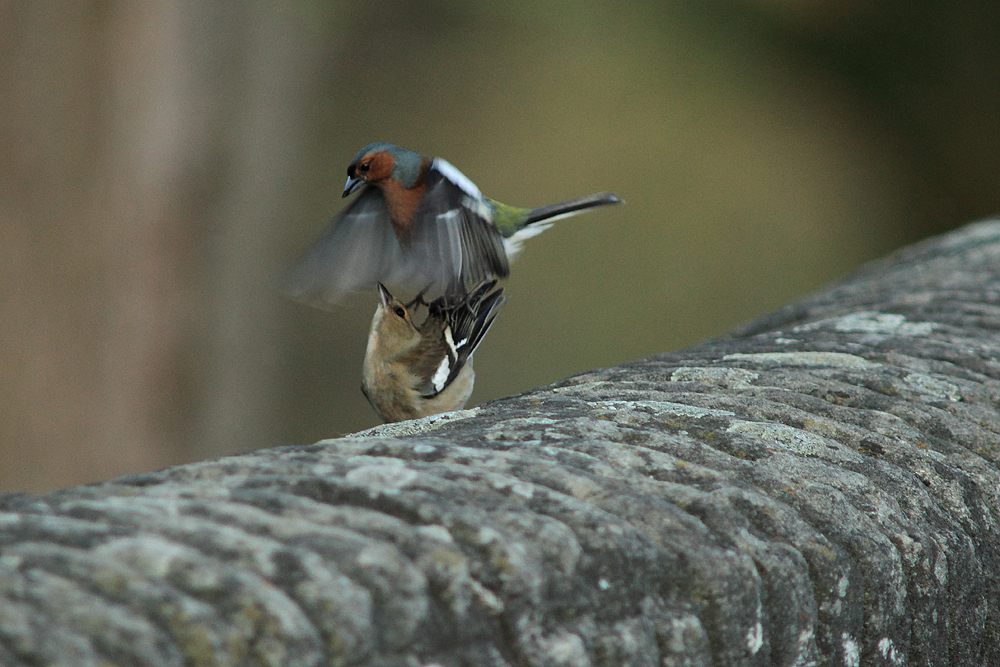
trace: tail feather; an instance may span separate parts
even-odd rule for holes
[[[528,213],[525,226],[543,222],[550,222],[577,214],[592,208],[608,205],[622,203],[622,200],[612,193],[599,193],[559,203],[545,206],[534,209]]]
[[[527,214],[525,223],[513,234],[503,239],[504,246],[507,256],[512,259],[521,249],[521,244],[526,240],[539,234],[547,229],[557,220],[581,213],[592,208],[625,202],[612,193],[599,193],[559,203],[545,206],[530,210]]]

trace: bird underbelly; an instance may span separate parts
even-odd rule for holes
[[[373,393],[372,400],[373,406],[382,418],[388,422],[394,422],[412,419],[422,416],[418,407],[411,402],[410,397],[401,392],[387,391],[378,391]]]
[[[474,372],[471,365],[471,359],[469,359],[456,378],[440,393],[430,399],[423,400],[419,406],[420,417],[463,409],[470,398],[474,385]]]

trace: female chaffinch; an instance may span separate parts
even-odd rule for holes
[[[472,355],[490,327],[504,301],[502,287],[491,293],[497,279],[482,281],[471,293],[460,297],[441,297],[428,304],[428,314],[419,328],[413,323],[409,306],[422,303],[422,294],[409,304],[401,303],[379,282],[379,301],[372,321],[363,368],[362,391],[381,418],[388,423],[462,409],[471,395],[475,376],[472,365]]]

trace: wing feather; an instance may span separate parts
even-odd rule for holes
[[[491,222],[492,209],[473,184],[446,161],[435,159],[424,176],[427,188],[414,213],[414,220],[403,246],[395,237],[382,191],[368,184],[353,202],[333,220],[299,260],[281,278],[281,288],[293,298],[321,308],[335,305],[348,293],[369,289],[378,281],[416,291],[428,289],[453,297],[467,294],[467,286],[494,277],[507,277],[509,265],[503,237]]]
[[[432,398],[448,387],[455,379],[469,360],[492,325],[500,308],[504,304],[503,288],[487,294],[498,282],[494,279],[483,281],[468,295],[452,300],[443,297],[430,304],[428,317],[421,329],[422,337],[421,346],[414,351],[414,360],[418,362],[411,368],[421,380],[418,390],[426,398]]]
[[[366,186],[358,197],[334,219],[297,262],[282,275],[280,285],[284,292],[298,300],[320,308],[335,305],[348,293],[369,289],[377,282],[412,287],[430,281],[426,267],[401,247],[394,234],[382,193],[377,187]]]
[[[489,208],[477,189],[459,172],[442,160],[436,158],[425,176],[427,189],[416,210],[410,250],[418,262],[425,267],[443,292],[449,295],[464,294],[467,285],[491,277],[505,277],[510,273],[502,237],[488,217]],[[441,165],[448,165],[443,171]]]

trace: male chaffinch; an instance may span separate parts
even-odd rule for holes
[[[440,297],[428,304],[428,315],[419,328],[414,324],[408,307],[392,296],[382,283],[378,283],[380,299],[372,321],[363,368],[362,391],[381,418],[388,423],[462,409],[472,393],[474,381],[472,355],[490,327],[504,301],[502,288],[488,294],[498,281],[493,279],[481,282],[470,294],[453,298]],[[413,302],[423,301],[420,295]]]
[[[433,287],[449,297],[464,294],[469,283],[494,277],[503,278],[509,274],[509,261],[520,248],[521,242],[546,230],[553,221],[599,206],[622,203],[615,194],[602,193],[533,209],[513,207],[483,196],[475,184],[443,158],[432,159],[388,143],[373,143],[362,148],[348,166],[344,197],[360,189],[360,195],[340,213],[286,275],[286,289],[292,296],[319,307],[337,302],[344,294],[379,282],[399,284],[416,291]]]

